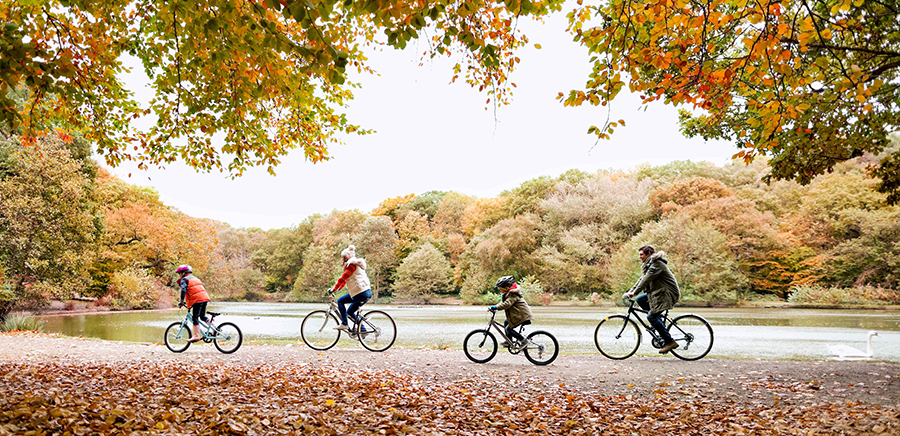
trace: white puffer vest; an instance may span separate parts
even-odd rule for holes
[[[353,257],[347,261],[345,266],[351,264],[356,265],[356,268],[346,282],[346,287],[350,296],[353,297],[360,293],[370,289],[370,284],[369,279],[365,271],[366,267],[366,263],[364,259]]]

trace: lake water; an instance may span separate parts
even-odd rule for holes
[[[900,363],[900,311],[871,311],[792,309],[743,309],[677,308],[671,314],[695,313],[707,319],[714,328],[715,340],[710,356],[773,359],[827,359],[830,355],[826,344],[844,344],[866,351],[866,333],[871,329],[880,332],[873,340],[876,359]],[[367,304],[364,309],[380,309],[389,312],[397,323],[398,335],[395,346],[411,348],[442,348],[461,349],[463,339],[470,330],[486,327],[489,317],[484,306],[397,306]],[[173,309],[168,311],[80,314],[42,317],[46,322],[45,331],[110,340],[136,342],[162,342],[164,327],[183,318],[184,311]],[[240,327],[249,343],[300,343],[299,326],[304,316],[312,310],[324,308],[325,304],[259,303],[212,303],[209,310],[225,313],[217,320],[234,322]],[[559,341],[562,354],[598,354],[593,342],[593,332],[598,322],[606,315],[622,312],[623,308],[601,307],[552,307],[532,307],[535,317],[534,324],[525,328],[526,332],[541,329],[553,333]],[[648,343],[649,334],[644,334],[639,354],[655,354],[655,349]],[[339,348],[360,346],[345,337],[338,343]]]

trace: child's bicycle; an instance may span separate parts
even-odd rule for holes
[[[469,359],[476,363],[485,363],[494,358],[498,350],[498,343],[496,338],[490,330],[492,326],[506,342],[506,347],[511,354],[517,354],[522,351],[527,359],[535,365],[547,365],[554,361],[559,351],[558,342],[553,335],[545,331],[535,331],[526,336],[524,345],[506,336],[504,326],[495,320],[496,311],[488,309],[491,315],[487,328],[472,331],[465,337],[463,345],[465,354]],[[525,326],[531,322],[527,321],[518,326],[518,331],[521,335]]]
[[[348,330],[344,332],[352,339],[359,340],[362,346],[371,351],[379,352],[384,351],[392,346],[396,338],[397,331],[395,322],[388,313],[378,310],[369,311],[363,314],[358,310],[355,317],[347,316],[351,323]],[[330,297],[328,309],[313,311],[304,317],[300,329],[302,339],[306,345],[315,350],[325,351],[331,348],[338,342],[342,330],[335,329],[340,325],[338,308],[333,289],[326,292]]]
[[[595,345],[602,354],[608,358],[618,360],[626,359],[634,354],[640,346],[641,340],[641,330],[634,320],[638,321],[651,336],[651,343],[654,348],[659,349],[665,345],[656,330],[639,315],[649,313],[636,305],[636,300],[625,294],[622,299],[628,309],[626,314],[618,314],[609,316],[600,321],[595,330],[594,337]],[[672,338],[680,347],[670,350],[672,354],[681,359],[691,361],[700,359],[708,354],[712,347],[714,338],[712,327],[704,318],[694,314],[683,314],[670,319],[666,310],[663,320]]]
[[[215,312],[206,312],[210,317],[208,321],[200,320],[199,324],[203,342],[208,343],[212,342],[219,351],[226,354],[232,353],[238,350],[242,343],[242,332],[235,324],[228,322],[218,325],[214,324],[214,318],[222,314]],[[171,351],[177,353],[183,352],[192,344],[188,341],[192,335],[192,316],[189,309],[183,321],[173,323],[167,327],[164,338],[167,348]]]

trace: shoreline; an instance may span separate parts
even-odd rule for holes
[[[785,310],[798,309],[881,311],[900,311],[900,306],[894,305],[817,305],[784,303],[746,304],[728,304],[692,302],[677,305],[676,308],[746,309],[768,309]],[[67,303],[57,301],[51,305],[51,309],[38,311],[15,311],[10,313],[23,313],[37,317],[65,316],[70,315],[124,313],[160,312],[177,309],[177,306],[148,309],[117,310],[104,306],[97,306],[73,299],[84,306],[71,309],[64,308]],[[573,307],[620,308],[624,306],[609,302],[605,302],[595,305],[587,303],[583,304],[572,304],[568,302],[560,302],[555,304],[534,306],[535,307]],[[430,304],[410,302],[392,302],[386,304],[401,307],[460,306],[471,305],[461,301],[454,304]],[[320,302],[249,301],[219,301],[215,303],[259,303],[282,304],[315,304]]]

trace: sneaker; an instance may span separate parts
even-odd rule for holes
[[[672,341],[659,350],[659,353],[662,354],[668,353],[671,350],[679,348],[679,345],[674,341]]]
[[[515,343],[513,346],[511,351],[518,352],[522,351],[527,348],[528,344],[528,340],[524,340],[523,341]]]
[[[349,331],[349,326],[345,324],[342,324],[337,327],[333,328],[336,330],[340,330]]]

